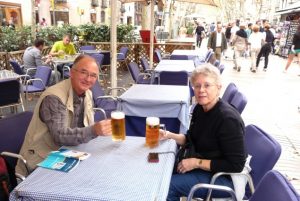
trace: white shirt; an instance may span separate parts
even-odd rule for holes
[[[249,37],[248,41],[251,45],[251,49],[257,48],[261,48],[262,44],[262,41],[266,40],[265,39],[265,37],[263,33],[259,32],[252,32]]]
[[[222,41],[222,33],[220,32],[221,33],[217,32],[216,37],[216,47],[221,47]]]

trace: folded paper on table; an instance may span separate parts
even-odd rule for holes
[[[68,172],[72,170],[79,164],[80,160],[84,160],[88,158],[90,155],[89,153],[73,150],[66,149],[62,148],[57,151],[52,151],[47,157],[47,158],[37,165],[44,168],[62,171],[64,172]]]

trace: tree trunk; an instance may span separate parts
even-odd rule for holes
[[[32,6],[32,21],[31,34],[33,39],[37,38],[36,37],[36,20],[35,15],[36,17],[35,12],[35,0],[31,0]]]

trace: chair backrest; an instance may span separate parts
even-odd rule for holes
[[[214,64],[212,64],[216,67],[219,67],[220,63],[220,61],[219,60],[215,60]]]
[[[272,169],[278,160],[281,154],[281,145],[272,137],[264,131],[258,127],[254,125],[248,125],[245,129],[245,139],[246,149],[248,154],[252,156],[250,163],[251,170],[250,174],[253,180],[254,185],[255,189],[257,185],[262,178],[268,171]]]
[[[159,63],[162,59],[161,51],[159,49],[155,49],[154,51],[154,55],[156,58]]]
[[[205,58],[205,62],[208,62],[212,56],[213,54],[213,50],[211,49],[207,51]]]
[[[142,59],[141,57],[141,64],[143,68],[144,71],[147,70],[151,69],[150,68],[149,63],[147,59],[143,57]]]
[[[239,91],[237,91],[234,96],[232,100],[231,99],[230,103],[233,107],[237,109],[240,114],[242,113],[247,104],[247,99],[244,94]]]
[[[97,97],[102,96],[106,95],[105,94],[105,93],[100,84],[99,81],[96,81],[95,83],[90,90],[91,90],[94,102],[95,104]]]
[[[171,55],[170,58],[170,60],[188,60],[189,59],[187,55]]]
[[[117,55],[117,60],[122,60],[126,59],[129,49],[129,48],[124,46],[120,48],[120,52],[118,53],[122,53]]]
[[[80,47],[80,51],[83,50],[96,50],[95,46],[91,45],[85,45],[87,46],[82,46]]]
[[[161,71],[159,75],[159,84],[164,85],[188,85],[188,73],[185,71]]]
[[[10,60],[9,62],[13,68],[14,72],[20,75],[24,75],[25,73],[22,69],[20,65],[15,61],[14,60]]]
[[[223,64],[219,64],[218,68],[221,74],[222,74],[223,70],[224,72],[225,66],[224,64]]]
[[[97,54],[99,53],[95,54],[91,54],[91,56],[95,59],[97,63],[99,68],[102,66],[104,58],[104,55],[102,54]]]
[[[130,73],[132,77],[135,82],[136,83],[137,83],[139,74],[140,74],[140,71],[137,63],[135,62],[130,62],[128,66],[129,68]]]
[[[226,88],[222,97],[222,100],[228,103],[230,103],[233,98],[235,94],[238,90],[237,86],[233,83],[229,83],[229,84]]]
[[[250,199],[249,201],[270,201],[268,200],[277,201],[299,201],[300,199],[299,195],[295,189],[289,181],[279,172],[275,170],[271,170],[264,175],[257,187],[253,195]]]
[[[0,108],[6,106],[8,106],[14,104],[20,104],[20,82],[17,80],[10,80],[8,81],[0,81]]]
[[[35,76],[33,77],[41,79],[45,85],[46,86],[48,86],[50,79],[51,73],[52,71],[50,67],[46,66],[38,66],[36,72]],[[34,86],[41,89],[44,88],[44,87],[40,81],[33,81],[32,84]]]
[[[19,113],[11,116],[0,119],[0,152],[6,151],[18,154],[20,150],[24,140],[25,135],[33,114],[30,110],[25,112]],[[10,158],[7,160],[11,163],[12,167],[15,167],[16,163],[15,159]]]

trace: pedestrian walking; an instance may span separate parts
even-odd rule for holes
[[[292,62],[295,55],[298,57],[298,61],[300,61],[300,24],[297,28],[297,32],[294,34],[291,48],[288,55],[288,60],[286,66],[284,70],[284,73],[286,73],[288,69]],[[300,62],[298,62],[298,63],[300,67]],[[299,75],[300,77],[300,74]]]
[[[221,56],[223,51],[227,49],[227,43],[225,35],[222,31],[222,26],[221,24],[217,24],[217,30],[213,32],[212,33],[209,38],[207,46],[208,49],[212,48],[215,54],[216,59],[220,61],[221,61]]]
[[[248,41],[250,45],[251,63],[251,72],[255,73],[257,69],[256,66],[256,59],[261,49],[262,45],[265,41],[264,36],[260,31],[259,33],[259,26],[255,25],[254,25],[252,29],[252,32],[249,37]]]
[[[240,30],[238,30],[234,36],[232,42],[233,47],[234,45],[234,70],[237,70],[239,73],[241,69],[242,64],[241,66],[242,58],[243,56],[248,47],[247,33],[245,31],[246,25],[243,23],[241,23],[240,26]]]
[[[264,57],[264,66],[263,70],[266,71],[267,71],[268,63],[268,58],[270,53],[272,49],[272,45],[274,41],[274,36],[272,32],[270,30],[270,26],[271,25],[267,24],[265,26],[265,43],[262,47],[257,57],[256,63],[256,67],[260,66],[259,65],[260,60],[263,55]]]

